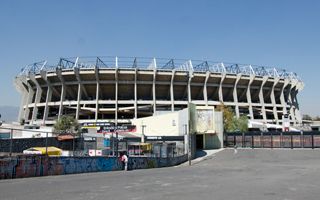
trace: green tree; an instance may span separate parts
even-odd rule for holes
[[[240,116],[237,120],[236,118],[237,122],[237,129],[242,132],[244,132],[248,131],[248,117],[244,115]]]
[[[54,131],[58,133],[69,133],[78,135],[80,132],[80,126],[77,120],[74,118],[70,116],[61,116],[56,122],[54,125]]]
[[[217,106],[216,110],[219,111],[223,112],[223,116],[224,130],[226,132],[232,132],[239,131],[244,132],[248,130],[248,120],[247,116],[239,116],[241,117],[237,118],[234,112],[231,107],[226,106],[222,103],[218,106]]]

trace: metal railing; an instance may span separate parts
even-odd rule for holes
[[[225,133],[224,138],[224,143],[226,147],[234,147],[257,148],[312,148],[312,149],[316,148],[320,148],[320,131],[306,131],[304,132],[250,132],[240,133],[242,132]]]

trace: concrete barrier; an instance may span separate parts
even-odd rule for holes
[[[71,174],[95,172],[101,172],[121,170],[122,166],[121,162],[117,158],[113,157],[53,157],[29,155],[22,155],[24,156],[8,157],[0,157],[0,179],[4,179],[21,178],[42,176]],[[163,167],[167,167],[177,165],[182,163],[187,160],[187,155],[170,158],[165,158],[143,157],[129,157],[129,161],[128,165],[130,170]]]

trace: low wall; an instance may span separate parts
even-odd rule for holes
[[[31,177],[55,175],[60,175],[81,173],[96,172],[101,172],[121,170],[122,166],[120,161],[114,157],[57,157],[35,156],[27,156],[23,156],[11,157],[4,157],[0,158],[0,179],[22,178]],[[187,161],[187,155],[170,158],[161,158],[139,157],[129,157],[129,161],[128,166],[129,170],[137,169],[141,169],[163,167],[167,167],[177,165]]]

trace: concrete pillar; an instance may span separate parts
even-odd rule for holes
[[[138,111],[137,96],[137,73],[138,73],[137,69],[135,69],[135,73],[134,84],[134,118],[136,119],[138,118],[137,114],[138,116]]]
[[[61,87],[61,93],[60,100],[59,111],[58,118],[59,120],[62,115],[63,113],[63,103],[65,99],[66,89],[65,85],[63,83]]]
[[[236,80],[234,85],[233,94],[233,98],[235,105],[235,110],[237,119],[238,118],[240,117],[239,106],[237,92],[237,87],[238,83],[241,78],[241,74],[237,74]]]
[[[77,116],[75,116],[78,121],[79,119],[80,106],[81,96],[82,91],[81,87],[82,87],[80,83],[78,85],[77,101],[76,115]]]
[[[118,68],[116,68],[115,71],[115,123],[117,126],[118,120]]]
[[[285,78],[283,86],[281,87],[280,96],[280,100],[283,111],[282,115],[283,113],[283,115],[287,114],[287,102],[285,101],[284,92],[285,92],[284,90],[289,83],[290,82],[286,79]]]
[[[203,89],[203,95],[206,107],[207,105],[208,107],[208,101],[207,86],[207,82],[210,76],[210,72],[208,70],[206,73],[206,76]]]
[[[246,94],[249,107],[249,111],[250,119],[253,120],[254,120],[253,110],[251,96],[251,90],[250,92],[251,85],[255,78],[255,75],[250,75],[250,79],[248,85],[247,93]]]
[[[223,100],[223,96],[222,85],[226,75],[227,74],[223,73],[220,81],[219,88],[219,101],[221,102],[225,102]]]
[[[51,87],[48,86],[48,88],[46,96],[45,108],[44,111],[43,120],[42,124],[45,125],[46,120],[48,119],[49,107],[48,103],[51,102],[52,95],[52,91]]]
[[[187,86],[188,100],[189,104],[191,101],[191,81],[193,76],[192,72],[188,72],[192,74],[189,74],[188,85]]]
[[[267,120],[265,106],[263,91],[263,88],[268,79],[268,77],[266,76],[264,76],[262,82],[259,92],[259,100],[262,108],[261,109],[262,114],[263,118],[264,121],[267,122]]]
[[[33,123],[37,120],[38,110],[38,105],[40,102],[42,93],[42,89],[39,84],[35,78],[35,76],[33,75],[31,75],[29,76],[31,81],[36,85],[36,94],[34,102],[33,102],[34,104],[32,116],[31,123]]]
[[[158,70],[154,69],[153,78],[153,82],[152,91],[153,95],[152,93],[153,97],[153,115],[155,115],[156,111],[156,75],[157,71]]]
[[[275,78],[274,81],[274,83],[273,83],[270,95],[271,100],[273,107],[273,111],[274,119],[276,120],[276,124],[279,124],[279,120],[278,117],[276,103],[275,94],[274,90],[275,92],[275,87],[278,83],[279,82],[279,78]]]
[[[96,103],[95,116],[95,120],[97,123],[99,111],[99,98],[100,94],[99,96],[100,87],[99,80],[96,85]]]
[[[170,87],[170,92],[171,106],[171,111],[174,112],[174,90],[173,85],[174,87],[174,82],[175,70],[173,70],[172,73]]]
[[[25,111],[24,106],[28,105],[27,104],[28,96],[28,92],[24,90],[22,90],[21,93],[22,98],[20,104],[18,118],[18,122],[22,122],[20,121],[24,118],[25,114],[24,115]]]
[[[30,85],[29,83],[28,85],[28,94],[29,94],[27,99],[26,108],[25,115],[24,117],[26,121],[29,121],[29,115],[30,111],[29,104],[33,103],[32,102],[35,91],[33,89]]]

